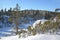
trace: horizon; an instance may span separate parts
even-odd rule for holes
[[[44,0],[46,1],[42,0],[0,0],[0,10],[3,9],[7,8],[6,9],[8,10],[10,8],[15,8],[17,3],[18,3],[21,8],[19,9],[23,10],[28,9],[29,10],[33,9],[34,10],[46,10],[51,11],[55,11],[56,8],[60,8],[60,4],[59,6],[60,0]]]

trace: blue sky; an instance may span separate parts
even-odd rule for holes
[[[57,8],[60,8],[60,0],[0,0],[0,9],[4,8],[2,9],[6,8],[9,9],[10,7],[14,8],[17,3],[18,3],[21,8],[21,10],[28,9],[29,9],[42,10],[46,10],[53,11]]]

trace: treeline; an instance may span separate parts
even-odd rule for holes
[[[51,19],[49,18],[54,17],[58,14],[60,14],[59,12],[53,12],[41,10],[20,10],[18,14],[19,14],[20,17],[28,17],[28,16],[32,18],[38,19],[42,19],[44,17],[46,19]],[[12,9],[14,8],[10,8],[9,10],[6,10],[6,7],[5,10],[1,9],[0,12],[0,16],[4,15],[11,16],[13,12],[16,12]]]
[[[5,15],[11,16],[10,15],[12,11],[12,8],[8,9],[8,11],[5,7],[5,9],[1,9],[0,12],[0,16]]]

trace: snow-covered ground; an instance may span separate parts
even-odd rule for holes
[[[16,34],[12,34],[13,32],[12,28],[10,27],[2,27],[4,28],[0,28],[0,37],[5,37],[14,35]]]
[[[60,35],[52,35],[40,34],[41,35],[29,36],[25,38],[18,38],[18,35],[14,36],[10,36],[1,38],[0,40],[60,40]]]
[[[24,38],[24,37],[19,38],[19,35],[15,35],[11,33],[14,33],[11,31],[13,31],[11,27],[2,27],[4,28],[0,28],[0,40],[60,40],[60,35],[56,35],[44,34],[36,34],[35,36],[31,35],[33,36],[28,36]]]

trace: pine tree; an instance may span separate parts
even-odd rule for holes
[[[19,22],[18,24],[19,14],[20,8],[18,4],[16,4],[16,8],[13,9],[12,16],[12,20],[14,24],[15,22],[16,26],[16,36],[18,33],[18,28]]]
[[[37,29],[33,28],[32,33],[32,35],[36,35],[36,30]]]
[[[16,4],[16,21],[15,19],[16,25],[16,34],[18,34],[18,24],[19,12],[19,6],[20,5]]]
[[[30,25],[27,29],[28,29],[28,35],[31,35],[32,30]]]

